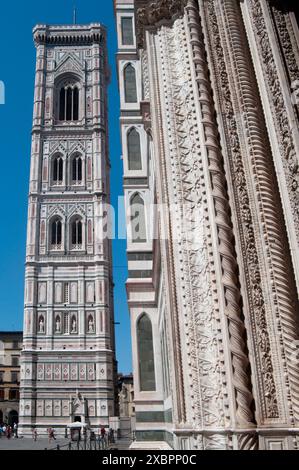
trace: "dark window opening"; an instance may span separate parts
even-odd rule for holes
[[[134,45],[133,28],[133,26],[132,17],[122,17],[121,20],[121,25],[122,41],[122,45]]]
[[[82,245],[82,222],[78,219],[76,219],[72,224],[72,231],[71,229],[72,235],[72,244],[74,247]]]
[[[137,324],[137,341],[138,345],[139,367],[140,391],[155,391],[156,388],[155,375],[154,354],[153,343],[152,326],[150,318],[145,313],[140,318]]]
[[[63,181],[63,159],[60,157],[56,157],[53,162],[53,180],[54,184],[61,184]]]
[[[128,103],[136,103],[137,101],[136,75],[135,68],[130,64],[125,67],[124,72],[124,76],[125,98],[125,102]]]
[[[62,237],[62,225],[60,220],[58,219],[57,219],[52,222],[51,233],[51,245],[61,245]]]
[[[140,135],[139,134],[135,128],[134,128],[129,131],[127,138],[128,156],[128,164],[129,170],[141,170],[142,168],[141,158],[141,154]]]
[[[61,88],[59,95],[59,120],[64,121],[77,121],[79,118],[79,91],[77,87],[73,87],[69,85]]]
[[[82,182],[82,160],[80,157],[76,157],[73,159],[72,166],[72,179],[73,183],[77,184]]]

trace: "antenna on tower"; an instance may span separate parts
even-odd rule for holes
[[[76,24],[77,22],[77,11],[76,4],[74,4],[73,9],[73,24]]]

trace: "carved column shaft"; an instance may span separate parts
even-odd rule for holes
[[[215,121],[213,103],[205,55],[201,28],[199,22],[198,8],[195,1],[189,0],[186,9],[195,70],[201,116],[200,117],[204,135],[204,141],[214,206],[214,214],[217,231],[219,255],[222,269],[222,285],[225,301],[225,313],[227,318],[230,340],[230,350],[232,359],[233,381],[236,397],[236,419],[239,427],[249,427],[254,425],[254,419],[251,407],[253,401],[245,335],[245,328],[243,320],[241,296],[238,275],[238,268],[234,246],[234,239],[232,225],[230,217],[230,209],[226,187],[226,182],[221,151],[219,143],[217,125]]]
[[[278,193],[276,181],[262,108],[247,43],[245,31],[242,25],[239,3],[235,0],[228,0],[224,2],[213,2],[219,5],[218,15],[223,19],[225,26],[225,34],[223,31],[223,40],[228,42],[226,59],[232,73],[236,78],[235,85],[230,77],[231,86],[238,90],[234,97],[234,106],[238,103],[238,131],[242,144],[247,170],[247,183],[251,193],[250,202],[255,221],[255,236],[258,241],[259,251],[258,255],[263,277],[261,283],[266,304],[269,310],[267,330],[271,330],[270,323],[275,330],[275,338],[280,336],[280,344],[275,342],[275,356],[279,358],[277,374],[280,375],[281,363],[289,377],[285,379],[285,388],[290,390],[292,400],[288,402],[290,406],[290,418],[298,419],[298,364],[294,359],[294,352],[298,334],[297,314],[298,308],[294,278],[288,247],[288,242],[284,227],[281,205]]]
[[[296,40],[291,38],[289,21],[280,9],[284,7],[284,2],[278,2],[273,8],[271,13],[268,1],[250,0],[241,3],[241,7],[254,65],[263,106],[267,111],[267,125],[281,199],[295,274],[297,289],[299,289],[299,252],[298,248],[299,240],[299,167],[298,163],[299,145],[298,108],[296,104],[296,92],[293,86],[298,88],[299,77],[295,80],[298,69],[298,60],[295,55],[298,47]]]
[[[255,219],[251,202],[251,197],[247,177],[247,170],[243,156],[245,144],[242,140],[243,132],[240,136],[239,122],[237,118],[241,113],[238,91],[234,83],[234,66],[230,61],[229,51],[232,47],[226,44],[225,34],[228,30],[225,19],[217,8],[214,0],[200,2],[201,17],[203,24],[205,40],[211,74],[211,78],[219,121],[223,152],[226,164],[230,199],[232,204],[237,247],[240,266],[240,274],[244,305],[245,319],[248,326],[248,338],[252,360],[251,367],[257,386],[255,390],[256,396],[256,415],[257,423],[261,424],[266,419],[277,419],[278,415],[277,395],[275,382],[273,374],[273,361],[265,305],[265,299],[261,283],[262,275],[259,263],[257,238],[260,234],[255,231]]]

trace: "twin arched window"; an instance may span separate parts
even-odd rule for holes
[[[155,391],[156,387],[155,374],[155,369],[154,354],[153,341],[152,326],[151,321],[148,315],[146,313],[142,314],[137,323],[137,346],[138,350],[139,372],[140,391]]]
[[[83,243],[83,225],[82,221],[80,217],[77,217],[71,221],[70,226],[70,249],[82,249]],[[62,222],[59,217],[55,217],[52,221],[50,225],[50,241],[51,249],[61,249],[62,245]]]
[[[132,239],[132,243],[143,243],[147,241],[146,228],[146,221],[145,214],[144,201],[138,193],[132,197],[131,202],[131,217]]]
[[[59,94],[59,121],[77,121],[79,118],[79,91],[78,87],[71,84],[68,84],[61,87]]]
[[[128,162],[128,166],[129,170],[142,170],[141,152],[140,135],[136,128],[131,128],[133,129],[130,129],[127,135],[127,142]]]
[[[124,69],[124,86],[125,102],[128,103],[136,103],[137,101],[137,94],[136,79],[136,75],[135,68],[131,65],[133,64],[128,64]]]
[[[83,180],[83,161],[80,155],[75,155],[72,159],[70,164],[70,168],[71,176],[70,174],[71,184],[76,185],[80,185]],[[58,155],[53,158],[52,163],[52,180],[54,185],[62,185],[64,180],[64,163],[63,159],[61,155]]]

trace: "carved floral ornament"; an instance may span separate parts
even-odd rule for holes
[[[136,2],[137,12],[136,16],[137,20],[137,33],[138,47],[143,49],[144,33],[145,29],[149,27],[156,27],[160,24],[174,21],[177,17],[183,14],[183,10],[187,3],[187,0],[158,0],[150,2],[142,0],[137,0]]]

